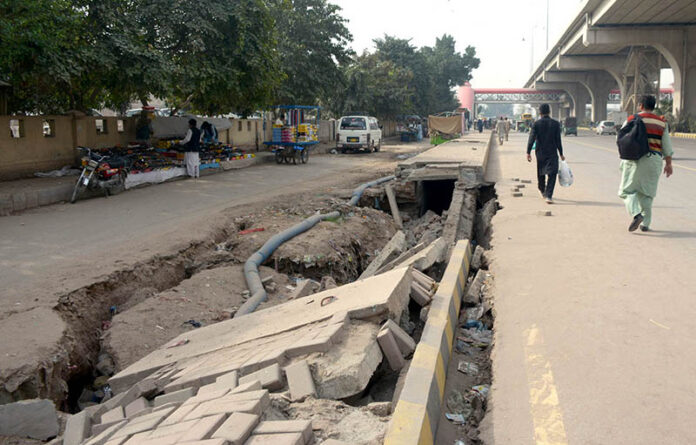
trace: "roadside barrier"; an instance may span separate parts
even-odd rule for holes
[[[452,352],[454,336],[456,332],[462,297],[466,286],[471,258],[471,248],[469,240],[465,239],[457,242],[453,250],[448,264],[438,288],[433,298],[421,339],[417,346],[394,411],[384,443],[386,445],[433,445],[444,396],[446,372]]]

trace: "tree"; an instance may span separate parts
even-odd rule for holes
[[[329,3],[325,0],[274,0],[272,10],[278,37],[278,50],[280,57],[280,65],[285,75],[284,79],[276,93],[275,98],[279,103],[293,104],[304,104],[327,103],[335,93],[335,89],[346,84],[340,67],[350,64],[353,53],[349,46],[352,37],[345,25],[345,19],[340,16],[340,7]]]

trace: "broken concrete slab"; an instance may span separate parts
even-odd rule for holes
[[[299,280],[294,290],[289,294],[288,299],[292,300],[304,297],[309,295],[313,293],[317,289],[315,281],[308,279]]]
[[[49,439],[58,435],[59,429],[57,413],[54,405],[51,400],[41,399],[33,399],[0,405],[0,436],[15,436],[43,440]]]
[[[376,319],[381,321],[387,318],[398,318],[408,304],[410,283],[412,279],[408,268],[401,268],[352,283],[334,289],[291,301],[241,317],[196,329],[177,338],[112,377],[110,383],[117,394],[166,365],[193,362],[214,351],[228,351],[227,354],[214,354],[221,357],[220,369],[229,368],[214,377],[236,370],[234,360],[240,360],[241,349],[250,348],[245,354],[253,354],[262,344],[251,346],[257,339],[276,338],[288,334],[284,342],[296,342],[294,331],[299,328],[330,319],[334,314],[347,312],[351,319]],[[177,344],[181,346],[168,347]]]
[[[392,320],[387,320],[382,327],[381,330],[388,329],[392,333],[401,352],[402,356],[406,357],[413,353],[414,349],[415,351],[416,344],[409,334],[400,327],[397,323]]]
[[[456,242],[462,239],[471,239],[472,237],[476,215],[476,192],[462,188],[463,184],[457,183],[454,191],[447,218],[444,225],[442,237],[447,245],[448,251],[445,255],[448,256],[449,252]]]
[[[63,445],[79,445],[87,438],[91,435],[91,427],[92,423],[90,414],[86,411],[81,411],[79,413],[69,416],[66,421],[65,429],[63,435]]]
[[[362,274],[360,275],[359,280],[365,279],[374,275],[383,265],[396,257],[406,249],[406,239],[405,235],[402,231],[398,231],[368,266]]]
[[[482,258],[485,251],[481,246],[476,246],[476,247],[472,256],[471,267],[471,269],[476,270],[480,269],[482,265]]]
[[[474,278],[467,289],[462,301],[469,304],[479,304],[481,301],[481,288],[484,284],[486,272],[482,270],[478,270]]]
[[[394,190],[390,184],[386,184],[385,187],[385,192],[387,196],[390,207],[391,212],[395,222],[397,228],[402,229],[403,227],[403,222],[399,210],[395,195]]]
[[[447,252],[447,245],[442,237],[434,241],[424,249],[409,258],[406,259],[393,267],[400,268],[411,266],[420,271],[426,270],[433,266],[435,263],[443,261],[444,256]]]
[[[383,266],[378,270],[377,274],[385,273],[386,272],[392,270],[407,259],[412,257],[421,251],[428,247],[429,243],[424,243],[422,242],[417,244],[413,247],[400,255],[396,258]]]
[[[431,294],[418,283],[414,282],[411,287],[411,291],[410,295],[413,300],[422,307],[430,304],[431,300]]]
[[[319,398],[342,399],[362,392],[366,387],[374,372],[382,361],[383,356],[376,339],[380,327],[372,323],[353,321],[350,326],[343,342],[333,347],[323,356],[313,355],[308,357],[307,362],[315,371],[313,378]]]

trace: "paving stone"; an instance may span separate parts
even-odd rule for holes
[[[161,426],[169,425],[178,423],[183,421],[188,414],[199,406],[198,404],[191,404],[187,405],[183,405],[178,408],[174,411],[162,422]]]
[[[243,445],[250,435],[253,430],[259,422],[259,416],[253,414],[241,413],[233,413],[212,436],[212,438],[223,439],[227,440],[230,445]]]
[[[195,396],[188,399],[184,404],[197,403],[202,403],[211,400],[217,399],[227,394],[230,390],[226,388],[212,388],[201,394],[199,389],[199,393]]]
[[[218,383],[229,386],[230,389],[233,389],[237,387],[239,383],[238,384],[239,375],[238,371],[233,371],[231,372],[220,376],[216,379],[216,383]]]
[[[125,419],[125,415],[124,410],[122,406],[118,406],[104,413],[101,418],[101,423],[110,423],[121,420]]]
[[[158,426],[173,410],[161,410],[135,419],[124,426],[112,436],[115,438],[132,435],[143,432],[152,430]]]
[[[154,404],[153,404],[155,408],[168,403],[177,402],[183,402],[192,397],[196,394],[196,390],[193,388],[186,388],[175,392],[158,396],[154,400]]]
[[[181,434],[162,436],[153,438],[150,431],[146,431],[134,435],[129,438],[123,445],[172,445],[178,443]]]
[[[0,435],[26,437],[35,439],[44,440],[57,436],[59,432],[58,418],[54,404],[51,400],[43,399],[33,399],[20,401],[3,405],[0,405]]]
[[[394,337],[401,352],[404,357],[408,356],[414,352],[416,347],[416,343],[398,324],[391,320],[387,320],[383,325],[383,329],[389,329]]]
[[[97,405],[89,406],[82,411],[87,413],[91,418],[92,424],[101,422],[101,415],[108,410],[105,404],[101,404]]]
[[[306,360],[302,360],[286,367],[285,370],[286,375],[290,392],[291,400],[296,401],[304,400],[308,396],[316,396],[316,390],[309,366],[308,365]]]
[[[163,405],[161,405],[157,407],[153,407],[151,412],[159,411],[160,410],[165,409],[172,408],[176,409],[183,404],[179,402],[171,402]]]
[[[219,414],[206,417],[199,420],[185,433],[181,437],[179,441],[183,442],[190,441],[195,441],[209,439],[224,422],[228,418],[226,413]]]
[[[115,439],[112,439],[105,443],[105,445],[122,445],[126,443],[128,439],[129,438],[119,438]]]
[[[127,418],[132,418],[137,416],[150,408],[148,401],[144,398],[140,397],[126,406],[124,410],[125,416]]]
[[[119,419],[121,420],[117,420],[109,422],[104,422],[97,424],[93,424],[91,428],[91,432],[90,436],[95,436],[99,434],[112,426],[121,422],[127,419]]]
[[[422,307],[430,304],[432,299],[429,292],[418,283],[414,281],[411,286],[411,290],[410,295],[413,300]]]
[[[381,330],[377,336],[377,340],[391,368],[396,371],[400,370],[404,366],[405,362],[400,349],[393,335],[390,330]]]
[[[250,439],[244,445],[303,445],[304,443],[303,437],[301,433],[283,433],[279,434],[272,434],[252,435]]]
[[[188,442],[179,442],[180,444],[185,445],[228,445],[227,441],[223,439],[207,439],[207,440]]]
[[[184,420],[190,420],[218,414],[224,414],[236,412],[244,412],[259,415],[264,411],[267,406],[262,406],[262,402],[259,400],[247,401],[225,401],[223,398],[211,401],[205,402],[199,405],[193,410],[185,416]]]
[[[122,427],[128,422],[123,420],[112,425],[97,435],[88,440],[84,445],[103,445],[112,438],[113,435]]]
[[[241,385],[255,381],[259,381],[263,387],[272,390],[282,389],[283,385],[283,380],[280,366],[276,363],[272,365],[240,378],[238,383]]]
[[[81,411],[79,413],[69,416],[66,421],[65,429],[63,435],[63,445],[79,445],[87,438],[91,435],[91,417],[87,411]]]
[[[261,382],[259,380],[256,380],[241,384],[227,394],[235,394],[244,392],[257,390],[261,390],[262,388]]]
[[[258,390],[240,393],[234,394],[229,394],[223,397],[223,400],[228,401],[252,401],[257,400],[261,401],[262,405],[266,406],[270,404],[270,398],[268,390],[262,389],[263,390]]]
[[[253,432],[254,435],[289,433],[301,433],[304,443],[309,443],[313,440],[312,423],[310,420],[286,420],[282,421],[262,421]]]

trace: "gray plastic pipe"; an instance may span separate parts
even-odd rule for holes
[[[248,258],[244,266],[244,271],[245,279],[251,295],[243,305],[239,308],[234,317],[235,318],[254,312],[262,302],[267,300],[267,294],[263,286],[259,272],[258,267],[265,262],[280,245],[315,226],[319,222],[325,220],[339,217],[341,212],[335,211],[325,214],[319,214],[311,216],[300,223],[273,236],[257,251]],[[351,199],[348,203],[349,207],[356,205],[363,193],[367,188],[393,180],[395,176],[384,177],[361,185],[354,190]]]

